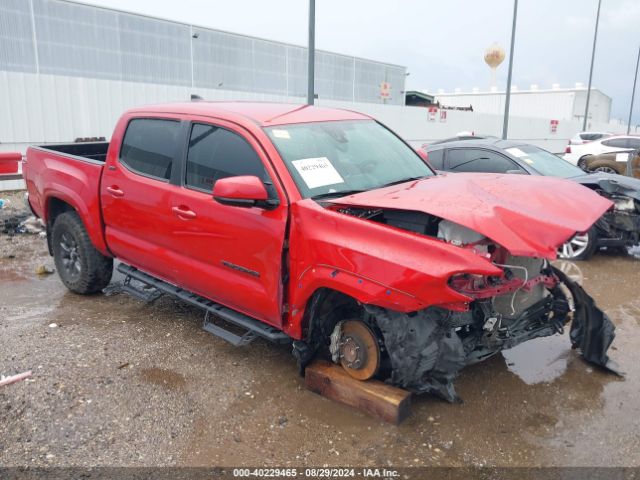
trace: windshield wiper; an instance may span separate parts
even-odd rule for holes
[[[352,190],[348,190],[336,192],[329,192],[320,194],[310,197],[311,199],[316,200],[328,198],[333,197],[341,197],[355,194],[387,187],[399,184],[405,183],[422,179],[428,176],[418,176],[399,180],[368,189]]]
[[[316,200],[328,198],[333,197],[341,197],[364,192],[368,190],[359,189],[359,190],[355,189],[353,190],[349,190],[334,192],[329,192],[315,195],[309,198]]]
[[[382,185],[377,188],[383,188],[391,186],[409,182],[412,181],[420,180],[424,178],[426,178],[426,176],[420,176],[416,177],[412,177],[400,180],[395,181]]]

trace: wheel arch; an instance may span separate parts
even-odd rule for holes
[[[290,314],[287,324],[287,334],[296,339],[302,339],[304,335],[304,329],[309,327],[307,321],[313,317],[314,312],[309,313],[310,309],[317,308],[317,302],[323,299],[327,292],[337,292],[332,295],[340,295],[351,299],[359,304],[368,304],[403,312],[409,312],[422,309],[427,306],[424,302],[410,294],[374,280],[370,278],[327,265],[318,265],[306,269],[298,279],[291,284],[291,298]]]
[[[76,213],[80,219],[94,247],[101,253],[106,256],[112,256],[107,247],[104,238],[100,213],[89,209],[81,200],[73,198],[73,195],[66,195],[63,191],[46,196],[44,204],[44,218],[47,231],[47,241],[50,255],[52,252],[50,234],[56,218],[63,213],[72,211]]]

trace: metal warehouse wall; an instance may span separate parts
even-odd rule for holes
[[[0,5],[0,70],[7,71],[102,79],[270,94],[284,96],[305,97],[307,88],[307,48],[139,15],[60,0],[1,0]],[[391,83],[391,96],[384,103],[404,104],[405,67],[321,51],[316,52],[316,92],[320,98],[361,102],[383,103],[380,94],[380,83]]]
[[[562,120],[577,120],[583,117],[586,98],[586,89],[559,89],[557,90],[529,91],[512,91],[510,110],[510,114],[515,116]],[[505,92],[496,92],[494,93],[457,93],[439,94],[435,97],[442,105],[467,107],[471,105],[476,113],[500,114],[504,113]],[[594,122],[608,122],[610,118],[611,98],[598,90],[592,89],[590,103],[590,120]]]
[[[0,71],[0,103],[2,110],[0,117],[0,151],[19,150],[24,152],[29,144],[70,142],[79,137],[110,137],[118,117],[128,108],[148,104],[188,100],[192,92],[212,100],[250,100],[301,103],[301,98],[217,89],[207,89],[114,80],[82,78],[56,75]],[[502,115],[483,114],[459,111],[448,111],[445,120],[441,121],[438,114],[433,122],[426,108],[349,102],[319,99],[318,105],[352,109],[371,115],[388,125],[412,143],[419,144],[453,136],[462,131],[500,135],[502,126]],[[510,119],[510,138],[522,140],[558,152],[563,150],[568,138],[580,130],[580,121],[561,121],[555,133],[551,132],[549,121],[545,119],[514,117]],[[623,131],[622,125],[590,122],[588,128],[609,131]]]

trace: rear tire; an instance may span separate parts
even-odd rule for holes
[[[584,171],[587,171],[587,166],[586,161],[589,156],[590,155],[588,155],[580,158],[577,163],[577,166]]]
[[[620,170],[622,169],[619,166],[612,162],[604,160],[593,161],[589,166],[589,172],[600,172],[614,174],[619,174],[624,175],[625,172]]]
[[[108,285],[111,279],[113,271],[113,259],[103,255],[95,249],[79,216],[74,210],[60,214],[55,220],[52,230],[52,245],[55,264],[59,275],[64,285],[71,291],[81,294],[89,294],[98,292]]]

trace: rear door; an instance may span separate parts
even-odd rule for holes
[[[275,326],[281,327],[283,291],[282,259],[287,221],[287,207],[283,190],[274,181],[276,176],[263,149],[256,139],[242,128],[231,123],[203,119],[191,123],[188,135],[189,139],[181,178],[182,186],[179,195],[171,197],[170,208],[178,212],[172,219],[175,253],[183,270],[180,280],[181,286]],[[213,199],[212,190],[218,179],[240,175],[255,175],[263,181],[271,198],[279,200],[279,206],[270,209],[221,205]],[[186,216],[179,212],[189,212]]]
[[[176,117],[149,116],[144,118],[129,118],[120,147],[108,153],[116,158],[108,158],[101,182],[101,197],[106,239],[109,248],[118,258],[127,263],[168,281],[177,283],[181,270],[172,253],[175,240],[173,234],[175,214],[171,209],[180,190],[180,158],[185,148],[187,123]]]

